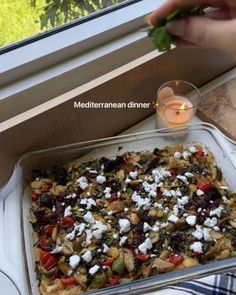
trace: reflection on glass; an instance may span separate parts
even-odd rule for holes
[[[1,14],[0,21],[0,46],[7,45],[38,34],[67,23],[71,21],[88,15],[95,12],[122,2],[130,2],[125,0],[9,0],[0,0],[0,10]]]

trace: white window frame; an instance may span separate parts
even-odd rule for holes
[[[139,30],[145,26],[145,17],[164,2],[166,0],[142,0],[82,23],[75,26],[33,42],[0,55],[0,106],[2,111],[4,111],[4,105],[9,110],[12,103],[16,100],[21,100],[22,110],[33,107],[61,94],[64,91],[59,87],[61,79],[65,76],[64,83],[65,92],[84,84],[92,80],[153,51],[154,48],[146,33]],[[31,98],[31,102],[26,98],[25,94],[33,90],[36,89],[35,96]],[[43,101],[38,98],[37,94],[42,87],[41,97],[45,97]],[[51,85],[55,85],[55,80],[58,87],[53,93]],[[77,73],[81,73],[74,84],[72,82]]]

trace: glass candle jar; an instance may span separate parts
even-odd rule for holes
[[[161,86],[158,91],[157,98],[157,107],[156,109],[157,113],[156,128],[174,127],[183,126],[191,124],[193,118],[200,103],[201,99],[201,95],[198,89],[192,84],[188,82],[180,80],[174,80],[166,83]]]

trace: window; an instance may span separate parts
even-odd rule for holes
[[[85,21],[111,11],[139,1],[125,0],[20,0],[22,1],[14,0],[0,0],[0,7],[1,14],[0,25],[0,48],[0,52],[5,52],[25,44],[25,43],[35,40],[31,37],[41,38],[46,36],[76,25],[81,22],[81,20]]]
[[[156,50],[147,35],[142,29],[145,25],[145,16],[150,13],[166,0],[130,0],[128,1],[122,1],[117,4],[68,23],[31,38],[0,48],[0,121],[11,117],[41,104],[52,99],[61,94],[83,85],[139,58]],[[0,4],[3,1],[10,2],[15,1],[0,0]]]

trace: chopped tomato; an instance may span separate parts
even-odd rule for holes
[[[45,234],[50,235],[51,235],[53,230],[56,226],[57,225],[53,225],[49,224],[49,225],[44,226],[44,230]]]
[[[194,258],[200,258],[201,257],[201,253],[197,252],[194,252],[193,255]]]
[[[74,219],[72,217],[66,216],[62,218],[60,222],[60,226],[63,228],[67,228],[73,226],[74,222]]]
[[[197,188],[201,190],[205,193],[208,193],[212,188],[212,183],[208,180],[199,180],[197,183]]]
[[[137,260],[143,262],[148,260],[149,259],[149,255],[147,254],[138,254],[136,257]]]
[[[119,199],[119,198],[116,193],[112,193],[110,200],[111,201],[115,201]]]
[[[48,251],[49,249],[49,240],[45,237],[47,236],[43,236],[41,237],[40,237],[39,241],[39,245],[42,250],[44,250]]]
[[[63,285],[63,286],[67,287],[68,286],[74,285],[78,285],[78,283],[74,277],[63,277],[62,276],[61,281]]]
[[[178,173],[178,169],[177,168],[174,168],[170,169],[170,172],[172,176],[176,176]]]
[[[195,154],[194,152],[194,156],[199,158],[203,158],[205,155],[205,154],[202,150],[198,150]]]
[[[41,250],[40,253],[40,259],[44,268],[48,271],[50,270],[56,266],[57,266],[58,262],[58,258],[54,256],[49,252]]]
[[[60,275],[60,271],[59,268],[57,268],[53,275],[51,279],[53,280],[57,279]]]
[[[32,192],[31,197],[32,201],[35,202],[37,201],[40,195],[34,192]]]
[[[172,254],[171,256],[170,254],[169,261],[171,263],[172,263],[177,266],[183,262],[184,258],[182,256],[178,255],[176,255]]]
[[[107,259],[106,261],[102,262],[102,266],[107,266],[111,267],[113,263],[113,259]]]
[[[120,282],[120,278],[117,276],[111,276],[113,277],[109,277],[108,280],[108,285],[110,286],[114,286],[119,284]]]

